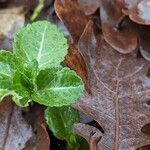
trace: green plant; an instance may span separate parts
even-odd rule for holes
[[[37,7],[35,8],[33,13],[31,17],[31,21],[33,21],[37,18],[44,7],[45,0],[39,0],[39,3]]]
[[[46,119],[49,126],[57,137],[61,139],[67,140],[68,145],[68,149],[78,149],[78,144],[79,139],[74,133],[72,127],[73,127],[73,123],[79,121],[78,117],[78,113],[69,106],[71,104],[77,101],[82,94],[84,89],[83,83],[80,77],[73,71],[66,67],[60,65],[64,58],[67,53],[68,46],[67,41],[64,36],[56,27],[56,26],[46,21],[39,21],[28,25],[19,30],[14,39],[13,46],[13,52],[10,52],[2,50],[0,52],[0,100],[3,100],[4,97],[8,95],[12,95],[12,100],[19,106],[23,107],[28,106],[29,101],[34,101],[40,104],[48,106],[48,107],[45,113]],[[63,127],[66,131],[64,135],[60,131]],[[73,119],[65,118],[68,116],[73,117]],[[75,147],[72,145],[76,145]]]

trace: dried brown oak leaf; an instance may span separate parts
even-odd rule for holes
[[[124,20],[126,16],[121,12],[122,8],[117,6],[115,0],[101,0],[100,11],[101,21],[103,34],[106,41],[115,49],[119,52],[126,54],[136,50],[138,44],[137,35],[132,28],[131,28],[129,23],[124,21],[124,23],[123,25],[122,20]],[[122,25],[119,24],[121,24],[122,22]]]
[[[78,41],[81,35],[84,30],[85,27],[88,22],[89,19],[88,18],[84,13],[79,7],[77,1],[78,0],[55,0],[55,4],[54,5],[56,13],[59,18],[64,24],[68,30],[71,36],[71,42],[75,44],[77,44]]]
[[[139,24],[148,25],[150,25],[150,1],[148,0],[121,0],[120,2],[122,3],[124,8],[122,10],[124,14],[129,15],[130,19],[135,22]]]
[[[10,100],[10,98],[7,98],[3,100],[0,105],[0,150],[19,150],[23,148],[25,144],[33,135],[32,129],[30,125],[25,121],[21,114],[21,109],[15,106]]]
[[[135,149],[144,145],[150,144],[150,135],[145,134],[141,131],[142,127],[150,123],[150,107],[149,103],[150,95],[150,78],[146,76],[149,66],[149,64],[142,58],[137,58],[130,55],[124,55],[119,53],[107,44],[102,36],[98,42],[98,47],[94,49],[90,47],[91,43],[95,42],[92,37],[95,36],[93,29],[93,23],[89,22],[79,42],[79,49],[85,61],[88,65],[91,76],[90,77],[90,86],[92,91],[92,95],[85,94],[80,100],[74,107],[80,111],[92,117],[96,121],[97,121],[104,131],[102,135],[99,133],[95,132],[95,127],[91,128],[89,134],[89,126],[82,124],[77,124],[75,127],[76,132],[82,136],[86,139],[94,139],[90,136],[94,136],[95,140],[89,142],[93,149],[91,150],[131,150]],[[86,133],[85,128],[88,128]],[[91,40],[89,39],[91,36]]]

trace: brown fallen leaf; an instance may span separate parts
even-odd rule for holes
[[[150,25],[150,1],[148,0],[133,0],[135,1],[131,0],[120,0],[120,4],[121,2],[123,6],[122,12],[127,15],[129,15],[129,18],[133,21],[139,24],[148,25]]]
[[[129,15],[130,19],[139,24],[148,25],[150,25],[150,1],[148,0],[142,0],[136,4],[133,8],[129,10]]]
[[[46,128],[45,124],[41,124],[40,126],[39,124],[39,128],[38,126],[36,133],[37,131],[37,136],[36,134],[37,138],[37,141],[36,150],[49,150],[50,146],[50,139],[47,131]]]
[[[59,18],[64,24],[68,30],[70,34],[71,38],[71,42],[75,44],[77,44],[78,41],[85,27],[88,22],[89,19],[88,18],[84,13],[79,7],[77,3],[77,0],[55,0],[55,4],[54,5],[56,13]]]
[[[89,144],[90,146],[90,150],[97,150],[97,144],[101,138],[102,137],[102,133],[96,128],[89,125],[85,125],[81,123],[76,124],[74,125],[75,127],[75,132],[76,132],[81,136],[86,139],[86,140]],[[90,134],[90,139],[89,137]]]
[[[84,33],[80,39],[79,46],[80,51],[85,61],[89,64],[87,69],[93,74],[90,77],[90,86],[92,91],[92,95],[88,95],[87,92],[74,107],[80,111],[91,117],[103,128],[104,132],[103,134],[99,134],[99,139],[101,140],[97,141],[98,137],[96,136],[95,140],[92,143],[93,150],[96,148],[99,150],[132,150],[150,144],[150,135],[145,134],[142,130],[146,125],[150,123],[150,107],[149,103],[150,95],[150,79],[147,74],[149,67],[149,63],[142,58],[136,58],[131,55],[124,55],[119,53],[111,47],[106,43],[102,36],[97,42],[99,46],[95,49],[91,48],[91,44],[95,35],[93,35],[93,23],[89,22]],[[75,125],[77,133],[90,140],[91,134],[87,135],[88,131],[86,133],[85,128],[89,128],[85,125]],[[90,133],[92,133],[92,129],[95,136],[95,127],[90,127]],[[91,37],[91,42],[84,42],[89,41],[89,37]],[[95,142],[95,147],[93,144]],[[91,36],[88,35],[91,34]]]
[[[68,53],[65,58],[64,63],[69,67],[77,72],[80,77],[81,75],[83,82],[84,80],[85,87],[88,92],[89,93],[90,93],[90,89],[88,81],[89,81],[88,78],[86,67],[86,65],[83,59],[83,58],[80,53],[74,45],[70,43],[69,45],[69,49]]]
[[[50,138],[48,133],[46,129],[46,125],[44,117],[44,107],[40,105],[36,104],[35,103],[32,107],[28,108],[28,111],[26,111],[22,114],[25,114],[23,115],[26,121],[31,125],[33,130],[35,133],[35,135],[31,137],[29,141],[27,142],[25,146],[25,150],[34,150],[32,149],[39,150],[49,150],[50,146]]]
[[[121,53],[125,54],[133,52],[137,48],[138,44],[137,35],[134,31],[130,26],[130,23],[126,21],[126,23],[124,20],[128,17],[125,17],[127,16],[122,14],[122,11],[121,4],[119,8],[117,4],[116,6],[116,1],[114,0],[101,0],[100,11],[101,21],[103,34],[106,41],[116,50]],[[122,22],[124,21],[124,23]]]
[[[82,10],[83,8],[83,12],[84,11],[86,15],[91,15],[95,13],[96,11],[100,6],[100,1],[98,0],[78,0],[78,3],[81,8]]]
[[[34,133],[33,134],[31,126],[23,119],[23,118],[21,114],[21,109],[15,106],[10,100],[11,99],[7,97],[7,98],[3,100],[0,104],[0,150],[19,150],[24,147],[25,143],[32,137]]]

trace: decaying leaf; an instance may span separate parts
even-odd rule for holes
[[[57,14],[60,19],[64,24],[68,30],[70,34],[71,38],[72,41],[70,42],[74,42],[76,45],[85,27],[88,22],[88,20],[89,20],[87,16],[85,16],[84,12],[80,9],[77,3],[77,0],[56,0],[55,3],[55,10]]]
[[[148,0],[133,0],[135,1],[131,0],[118,0],[119,2],[120,3],[121,3],[123,7],[122,12],[127,15],[129,15],[130,19],[135,22],[139,24],[148,25],[150,25],[150,8],[149,10],[150,5],[150,1]]]
[[[102,27],[103,34],[106,41],[116,50],[124,54],[130,53],[136,49],[138,44],[137,37],[136,33],[134,31],[130,26],[128,22],[124,23],[123,25],[122,21],[126,18],[126,16],[122,14],[122,8],[117,5],[116,6],[115,0],[102,0],[101,3],[100,11]],[[122,22],[122,25],[119,24],[121,24]]]
[[[150,79],[147,74],[149,68],[149,64],[142,58],[136,58],[131,55],[124,55],[119,53],[110,47],[104,40],[102,36],[100,38],[98,42],[98,47],[94,49],[90,47],[91,43],[93,42],[93,31],[92,22],[89,22],[84,33],[80,39],[79,46],[80,51],[86,63],[88,63],[88,70],[93,74],[90,77],[90,86],[92,91],[92,95],[88,95],[87,92],[74,107],[88,115],[92,117],[96,121],[100,124],[104,131],[103,135],[99,134],[99,141],[97,141],[98,137],[96,137],[93,141],[88,143],[93,147],[97,149],[106,150],[131,150],[136,149],[142,146],[150,144],[150,136],[141,131],[141,128],[150,123],[150,109],[149,105],[150,93]],[[90,128],[90,134],[89,131],[89,127],[85,125],[81,124],[76,124],[76,131],[85,138],[89,140],[93,133],[96,135],[95,128]],[[91,42],[85,43],[89,37],[91,38]],[[90,37],[88,34],[92,34]],[[87,133],[85,130],[86,127]]]
[[[1,101],[0,108],[0,149],[3,150],[9,150],[13,149],[14,150],[18,150],[24,147],[25,144],[33,135],[32,129],[30,125],[25,122],[25,121],[21,115],[21,110],[12,103],[9,98],[6,98],[2,103]]]

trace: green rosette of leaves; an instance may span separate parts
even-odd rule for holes
[[[29,102],[33,101],[48,107],[45,113],[46,119],[48,124],[54,135],[61,139],[68,141],[68,149],[78,149],[77,142],[79,138],[73,133],[72,125],[78,120],[78,116],[76,110],[68,111],[68,109],[73,109],[69,107],[69,105],[76,102],[83,93],[84,89],[83,83],[81,79],[76,73],[76,72],[60,65],[63,60],[67,52],[68,47],[67,40],[62,33],[58,30],[56,26],[46,21],[38,21],[20,29],[16,34],[14,38],[13,47],[13,51],[9,52],[2,50],[0,52],[0,101],[2,101],[5,96],[11,95],[14,102],[19,106],[23,107],[28,106]],[[73,119],[71,124],[66,120],[61,122],[59,126],[58,125],[52,126],[52,122],[56,122],[56,117],[59,120],[57,112],[59,110],[66,113],[66,115],[75,116],[75,119]],[[69,128],[69,132],[67,129],[65,135],[60,136],[55,130],[62,130],[58,127],[63,125],[65,129]],[[75,147],[71,145],[76,145]]]

